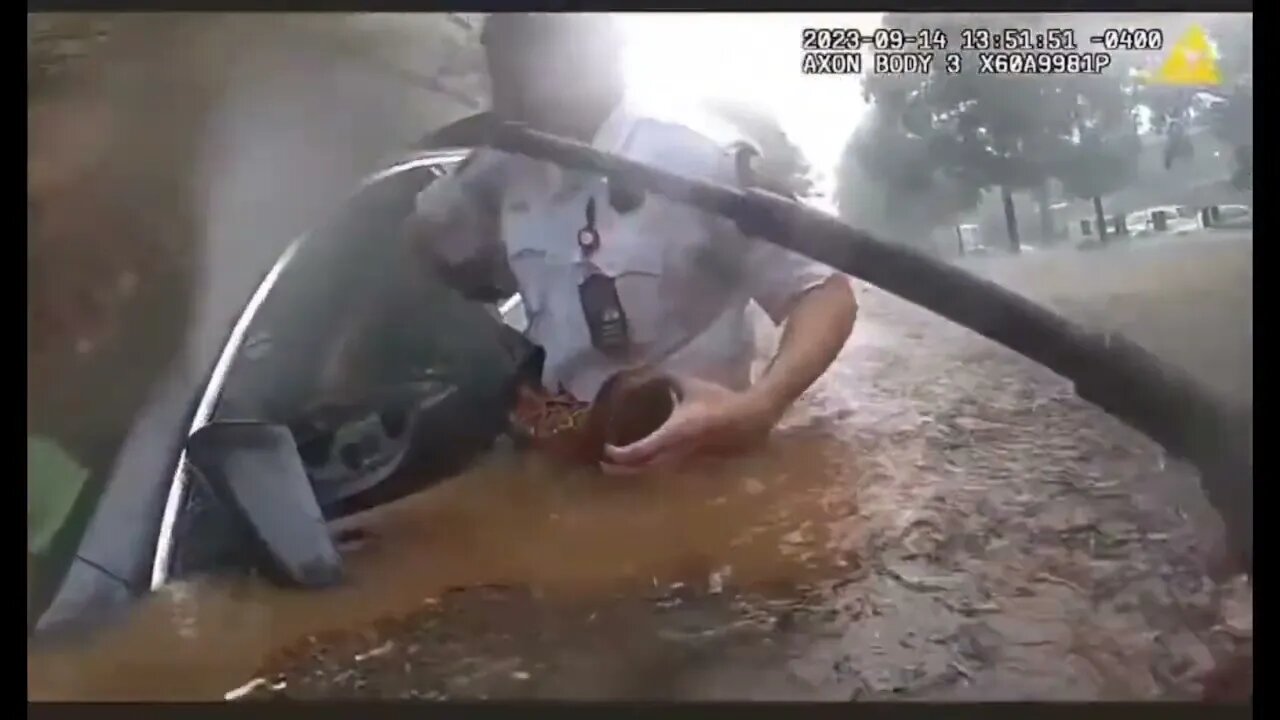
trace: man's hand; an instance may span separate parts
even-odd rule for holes
[[[749,390],[739,393],[711,383],[689,379],[680,380],[683,398],[667,422],[650,436],[622,448],[606,447],[602,468],[609,472],[635,471],[675,462],[697,452],[730,452],[751,447],[764,439],[789,406],[829,367],[851,333],[857,313],[857,302],[848,280],[842,276],[833,276],[800,296],[789,314],[778,352],[766,372]]]
[[[716,452],[730,452],[749,448],[763,440],[784,411],[769,402],[764,395],[748,392],[739,393],[710,382],[683,378],[678,381],[681,398],[669,419],[657,430],[648,436],[625,447],[606,446],[602,467],[606,472],[625,474],[672,464],[697,453]]]

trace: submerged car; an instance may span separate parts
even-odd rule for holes
[[[236,269],[263,278],[240,308],[223,308],[225,342],[187,364],[201,369],[192,378],[169,378],[138,416],[87,519],[58,532],[79,535],[69,556],[58,559],[40,607],[29,608],[29,630],[38,635],[94,624],[140,595],[192,575],[227,569],[262,569],[303,585],[329,583],[337,566],[325,523],[404,496],[456,474],[491,446],[505,428],[511,385],[530,347],[495,309],[469,300],[406,263],[400,228],[412,210],[416,193],[466,158],[466,150],[422,152],[370,177],[326,225],[294,241],[271,265]],[[341,355],[361,358],[344,383],[359,392],[333,397],[325,375]],[[503,309],[518,317],[514,301]]]
[[[468,300],[428,272],[420,272],[399,237],[419,191],[466,158],[468,150],[427,151],[371,177],[329,223],[293,243],[278,259],[242,271],[266,275],[245,305],[226,313],[226,339],[190,359],[199,370],[160,382],[154,399],[136,419],[86,523],[58,532],[75,540],[31,624],[36,633],[74,627],[172,581],[225,568],[252,568],[299,586],[324,586],[341,577],[341,563],[330,534],[329,521],[402,497],[459,473],[503,434],[519,378],[540,366],[540,353],[517,330],[518,305],[507,301],[511,324],[494,308]],[[875,238],[756,181],[748,163],[734,188],[679,176],[519,126],[499,124],[475,141],[485,122],[467,119],[438,132],[437,147],[491,146],[607,177],[619,201],[642,203],[647,191],[729,217],[745,233],[809,255],[999,342],[1071,380],[1079,396],[1129,423],[1202,470],[1208,499],[1222,512],[1233,544],[1252,573],[1252,440],[1236,431],[1238,416],[1197,382],[1121,336],[1083,329],[1023,297],[942,260]]]

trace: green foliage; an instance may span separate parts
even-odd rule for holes
[[[744,135],[759,145],[763,156],[759,171],[766,176],[782,182],[787,189],[801,197],[812,194],[814,186],[811,166],[801,150],[792,142],[772,115],[748,103],[722,99],[705,102],[705,108],[710,114],[727,122]]]
[[[856,203],[851,181],[855,168],[889,189],[887,202],[905,207],[930,205],[930,218],[939,224],[976,204],[983,190],[1039,191],[1051,177],[1060,179],[1069,192],[1085,197],[1105,196],[1121,188],[1134,177],[1140,148],[1135,117],[1135,80],[1124,66],[1096,75],[980,75],[977,52],[959,49],[965,29],[987,28],[1045,30],[1063,23],[1045,14],[888,14],[883,26],[902,29],[909,35],[921,29],[941,29],[949,39],[948,51],[936,51],[929,75],[867,75],[863,93],[874,109],[863,126],[853,133],[840,179],[841,210]],[[963,72],[948,74],[945,59],[948,52],[961,55]],[[1010,215],[1010,236],[1016,238],[1016,228]],[[1086,32],[1077,31],[1077,43]]]
[[[1253,38],[1251,15],[1221,14],[1197,19],[1210,39],[1222,84],[1215,88],[1186,88],[1143,85],[1137,89],[1134,102],[1149,110],[1153,131],[1168,135],[1166,151],[1170,167],[1177,158],[1190,155],[1194,150],[1180,131],[1205,127],[1220,141],[1234,148],[1235,170],[1234,183],[1251,185],[1253,133]],[[1133,60],[1148,70],[1154,69],[1163,59],[1163,54],[1152,53]],[[1176,41],[1185,28],[1180,26],[1166,29],[1166,47]]]
[[[34,555],[43,554],[59,528],[64,524],[76,499],[84,485],[89,473],[53,441],[39,437],[28,437],[27,494],[28,552]]]
[[[1137,132],[1124,132],[1112,134],[1089,132],[1077,143],[1072,144],[1055,166],[1055,174],[1069,194],[1079,198],[1091,198],[1107,196],[1123,188],[1133,179],[1142,145]]]
[[[1234,169],[1232,184],[1241,189],[1252,188],[1253,162],[1253,121],[1254,117],[1252,60],[1253,56],[1252,16],[1223,16],[1210,30],[1220,51],[1219,66],[1224,82],[1221,92],[1223,101],[1211,108],[1208,114],[1210,127],[1216,137],[1234,147]]]
[[[959,214],[976,207],[981,197],[981,187],[961,175],[942,172],[935,164],[928,141],[907,131],[892,117],[879,108],[873,108],[848,142],[837,172],[836,202],[843,216],[869,228],[892,229],[905,223],[914,226],[906,229],[920,231],[947,222]]]

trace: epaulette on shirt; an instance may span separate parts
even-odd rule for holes
[[[742,172],[750,167],[751,160],[762,156],[762,151],[758,144],[726,122],[703,118],[686,123],[681,123],[651,118],[636,119],[623,151],[638,160],[652,162],[679,171],[712,179],[721,179],[721,170],[731,165],[738,172],[740,184],[750,184],[751,175]]]
[[[711,120],[693,126],[685,124],[645,118],[637,121],[633,134],[633,141],[643,143],[652,138],[657,140],[662,149],[655,152],[643,147],[634,148],[636,158],[658,163],[676,170],[714,180],[725,181],[725,169],[732,167],[737,186],[745,188],[758,188],[795,199],[792,191],[779,179],[760,173],[758,169],[764,156],[761,146],[728,123]],[[691,164],[689,158],[702,156],[703,160]]]

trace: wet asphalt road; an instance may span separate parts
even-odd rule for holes
[[[787,419],[766,453],[789,458],[784,465],[750,457],[704,481],[722,484],[707,505],[790,487],[802,475],[806,512],[787,512],[802,499],[783,500],[770,520],[779,563],[768,573],[735,570],[736,554],[762,522],[749,516],[730,545],[650,582],[617,582],[608,592],[568,595],[533,581],[459,587],[421,598],[418,609],[348,632],[311,635],[266,659],[250,697],[554,698],[559,699],[1172,699],[1200,697],[1206,672],[1235,658],[1252,674],[1252,593],[1242,577],[1212,579],[1222,556],[1222,525],[1199,491],[1196,473],[1135,432],[1075,397],[1066,381],[981,338],[873,289],[862,288],[859,327],[838,363]],[[1069,250],[969,261],[975,269],[1095,327],[1119,330],[1185,367],[1238,403],[1252,400],[1252,242],[1249,233],[1224,232],[1088,252]],[[621,567],[630,551],[614,547]]]

